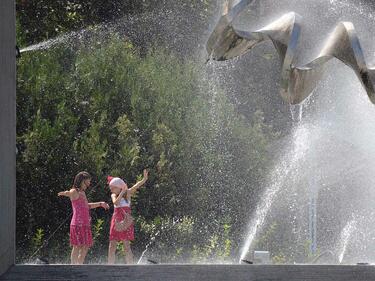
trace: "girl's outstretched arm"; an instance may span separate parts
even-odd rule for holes
[[[143,179],[140,181],[139,181],[129,189],[130,193],[130,195],[133,195],[148,179],[148,170],[146,169],[144,169],[143,174]]]
[[[69,189],[71,190],[59,192],[58,195],[59,197],[63,196],[68,197],[73,200],[77,199],[79,195],[77,191],[74,189]]]
[[[90,208],[91,209],[92,209],[96,208],[101,207],[107,210],[109,209],[109,205],[105,202],[96,202],[92,203],[88,203],[88,204]]]

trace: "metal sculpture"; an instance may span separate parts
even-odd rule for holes
[[[293,12],[284,15],[279,19],[260,29],[255,31],[245,31],[239,30],[233,26],[233,22],[238,15],[254,0],[241,0],[232,7],[227,6],[218,23],[209,38],[207,45],[207,50],[211,59],[221,61],[230,59],[244,54],[258,44],[267,40],[271,40],[279,55],[282,62],[281,75],[281,89],[280,93],[284,100],[292,104],[298,104],[308,97],[315,88],[323,73],[325,63],[334,58],[338,59],[353,69],[364,87],[371,102],[375,104],[375,68],[368,68],[366,64],[359,40],[356,34],[353,24],[350,22],[340,22],[325,43],[323,48],[317,57],[307,64],[302,66],[295,65],[295,57],[297,45],[300,34],[300,25],[301,17],[297,14]]]

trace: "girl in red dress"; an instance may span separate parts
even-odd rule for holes
[[[108,177],[108,182],[111,193],[111,198],[114,205],[114,211],[111,222],[110,231],[110,240],[108,254],[108,264],[115,264],[115,255],[117,244],[122,241],[124,245],[125,262],[128,264],[133,264],[133,255],[129,242],[134,240],[134,227],[133,220],[131,216],[131,196],[148,180],[148,171],[144,170],[143,172],[144,178],[129,189],[125,181],[117,177]]]
[[[93,243],[91,229],[91,217],[89,211],[91,209],[101,207],[105,209],[109,209],[108,203],[102,202],[88,203],[86,196],[85,191],[91,184],[91,177],[89,173],[85,172],[81,172],[76,175],[72,188],[70,190],[59,192],[57,196],[62,196],[69,197],[71,201],[73,212],[70,227],[70,245],[72,246],[71,259],[71,264],[83,264],[88,251]]]

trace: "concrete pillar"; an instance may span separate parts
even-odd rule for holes
[[[4,273],[9,267],[15,263],[15,249],[16,195],[16,114],[15,108],[16,104],[16,87],[15,42],[15,0],[0,0],[0,275]]]

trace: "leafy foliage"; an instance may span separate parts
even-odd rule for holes
[[[157,250],[160,259],[181,260],[202,260],[219,256],[226,260],[236,253],[247,221],[247,215],[243,212],[254,199],[263,170],[267,163],[266,151],[268,142],[272,138],[271,129],[264,124],[262,113],[258,111],[252,121],[248,121],[236,112],[222,91],[213,87],[200,65],[192,61],[180,59],[162,48],[153,48],[144,57],[132,43],[115,34],[100,45],[93,42],[75,52],[62,48],[26,54],[18,61],[17,108],[17,144],[19,148],[17,159],[17,231],[18,261],[24,260],[35,247],[35,228],[47,238],[57,227],[61,227],[43,252],[55,261],[65,261],[68,257],[68,220],[71,208],[69,202],[57,197],[57,192],[69,188],[75,174],[81,170],[87,170],[93,175],[95,180],[88,196],[91,201],[110,201],[109,192],[105,185],[105,179],[108,174],[121,176],[131,183],[135,182],[143,168],[148,167],[151,175],[146,187],[140,190],[133,202],[133,212],[136,219],[136,239],[134,247],[136,253],[140,253],[156,231],[164,229],[151,246]],[[95,241],[94,256],[105,256],[108,243],[110,212],[97,210],[92,211]],[[172,226],[172,218],[183,218],[182,222]],[[94,257],[92,261],[103,261]]]
[[[169,7],[195,17],[196,24],[196,28],[202,25],[202,21],[206,19],[209,14],[208,9],[211,1],[205,0],[173,1],[175,0],[146,0],[142,1],[138,0],[114,0],[110,1],[102,0],[16,0],[16,6],[18,19],[17,24],[19,45],[31,45],[45,40],[50,39],[71,31],[83,29],[93,25],[110,23],[125,16],[130,16],[164,9],[164,7]]]

